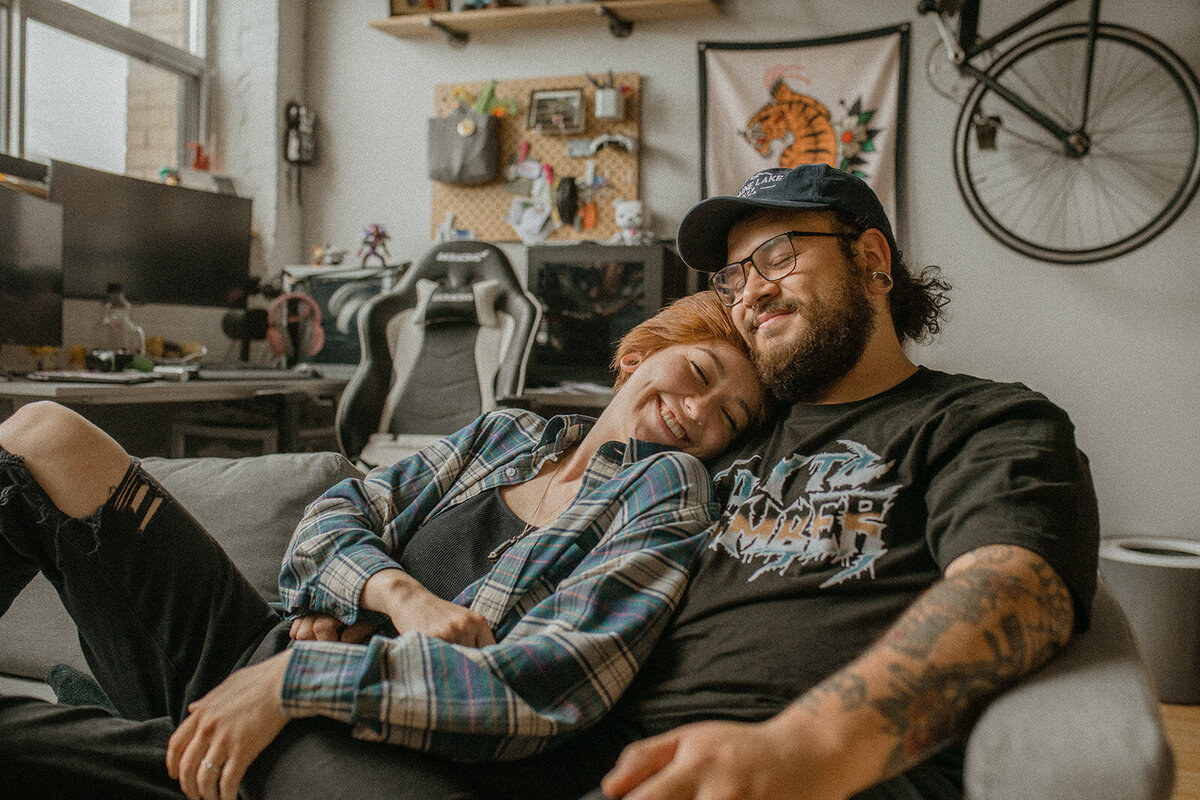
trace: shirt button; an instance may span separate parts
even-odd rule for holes
[[[515,476],[516,472],[515,468],[510,467],[505,470],[506,475],[509,477]]]

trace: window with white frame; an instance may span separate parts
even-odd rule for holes
[[[203,141],[205,72],[203,24],[205,0],[0,0],[4,37],[0,70],[5,70],[0,108],[0,144],[5,153],[38,161],[55,158],[115,172],[156,180],[162,170],[191,164],[190,143]]]

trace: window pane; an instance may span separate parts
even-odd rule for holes
[[[184,50],[189,50],[188,28],[193,0],[68,0],[71,4],[155,38]]]
[[[27,30],[25,116],[25,153],[35,159],[57,158],[97,168],[156,180],[162,167],[177,167],[177,148],[182,78],[173,74],[30,20]]]

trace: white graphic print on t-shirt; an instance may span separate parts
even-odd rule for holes
[[[746,564],[759,559],[764,565],[750,576],[751,581],[770,571],[781,575],[792,566],[840,564],[843,568],[820,585],[822,589],[865,574],[874,577],[874,562],[887,552],[884,540],[887,516],[901,485],[878,486],[892,466],[859,442],[839,440],[844,450],[809,456],[796,455],[778,462],[764,483],[753,471],[761,455],[737,461],[716,475],[717,482],[733,480],[732,492],[724,510],[718,532],[710,546],[714,551],[723,549]],[[794,499],[784,502],[784,491],[794,494]],[[795,486],[808,475],[803,487]]]

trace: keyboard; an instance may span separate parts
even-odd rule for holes
[[[29,380],[71,383],[132,384],[149,382],[157,380],[157,376],[143,372],[129,370],[117,372],[78,371],[68,370],[42,370],[33,372],[27,375]]]
[[[246,380],[258,381],[267,380],[302,380],[317,377],[312,369],[283,369],[267,367],[207,367],[202,365],[195,371],[195,378],[201,380],[223,380],[227,381]]]

